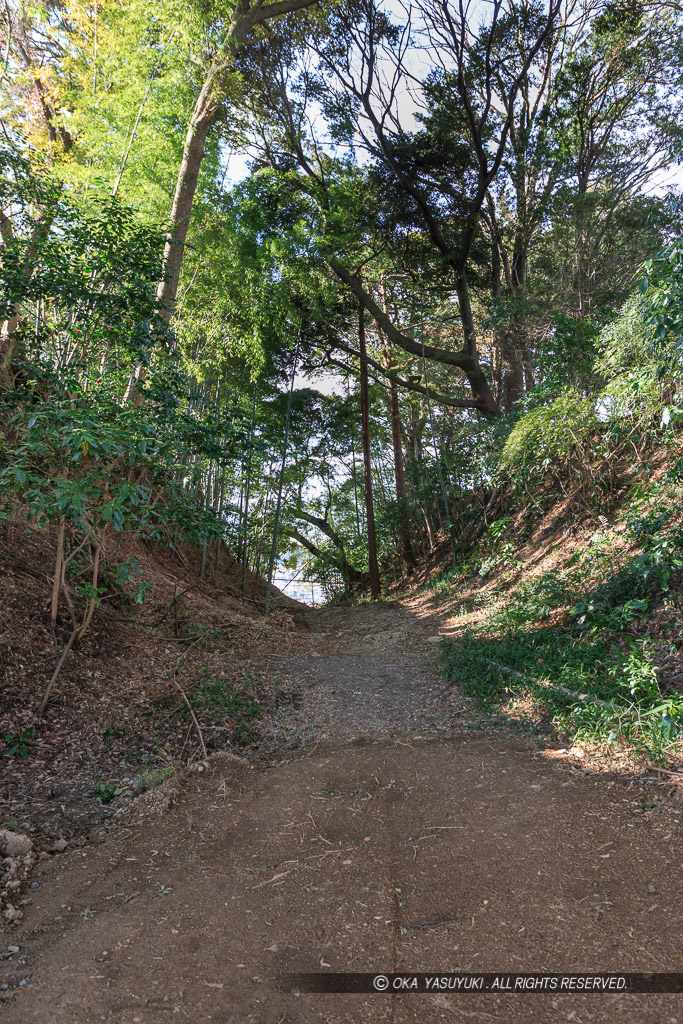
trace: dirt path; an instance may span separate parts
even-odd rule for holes
[[[215,758],[209,771],[187,774],[170,811],[137,827],[114,830],[104,841],[53,859],[40,868],[22,926],[1,936],[0,943],[17,948],[0,962],[5,1018],[11,1024],[36,1020],[58,1024],[202,1022],[280,1024],[393,1021],[616,1022],[675,1024],[683,1020],[682,996],[311,995],[280,991],[275,979],[286,971],[506,970],[511,971],[681,970],[681,806],[669,800],[656,806],[643,784],[591,776],[570,763],[562,752],[539,750],[531,741],[461,728],[471,709],[458,693],[448,693],[430,665],[438,623],[405,606],[328,613],[317,622],[310,655],[268,659],[274,673],[303,694],[300,708],[281,724],[283,738],[313,741],[270,765]]]
[[[297,715],[288,715],[284,724],[291,735],[315,742],[363,737],[382,738],[406,734],[426,736],[451,735],[464,714],[472,711],[470,702],[447,684],[434,668],[440,625],[437,615],[420,617],[406,604],[381,604],[331,610],[317,617],[310,648],[304,655],[270,656],[267,662],[274,676],[287,691],[297,689],[302,697]]]

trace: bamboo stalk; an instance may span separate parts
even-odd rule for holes
[[[95,592],[89,601],[83,623],[78,633],[79,642],[89,627],[93,615],[96,602],[96,593]],[[93,591],[96,591],[98,579],[100,557],[102,546],[100,541],[97,546],[95,553],[93,565],[93,574],[92,581]]]

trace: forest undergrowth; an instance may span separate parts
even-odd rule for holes
[[[249,574],[247,597],[241,595],[241,566],[224,551],[201,579],[202,549],[188,545],[172,550],[128,537],[106,538],[102,558],[107,593],[102,592],[92,627],[69,653],[42,713],[41,702],[72,629],[67,607],[62,608],[53,628],[50,618],[51,571],[58,528],[28,524],[17,504],[12,519],[0,525],[0,565],[4,579],[0,607],[0,663],[2,671],[2,704],[0,708],[0,819],[5,827],[27,833],[45,849],[55,843],[83,841],[96,827],[106,823],[133,798],[220,750],[244,752],[267,748],[272,724],[294,699],[254,658],[254,654],[300,648],[308,633],[297,628],[297,604],[275,594],[274,613],[266,620],[262,614],[264,584]],[[89,598],[75,589],[71,601],[80,620]],[[144,603],[136,603],[140,575],[147,583]],[[115,569],[123,563],[137,571],[117,579]]]
[[[683,716],[683,619],[681,604],[683,569],[682,461],[674,444],[673,450],[649,453],[659,469],[640,463],[634,481],[597,510],[565,502],[548,507],[548,493],[544,495],[545,516],[529,504],[494,520],[485,532],[484,541],[454,565],[450,563],[422,586],[436,595],[447,596],[456,609],[457,638],[442,643],[441,662],[443,674],[491,714],[521,724],[542,715],[560,738],[601,749],[611,757],[663,765],[680,759]]]

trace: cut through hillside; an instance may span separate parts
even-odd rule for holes
[[[240,1],[235,3],[5,3],[0,29],[0,931],[0,1002],[9,1019],[140,1024],[211,1020],[249,1024],[453,1020],[683,1024],[677,998],[427,998],[326,999],[289,989],[278,975],[294,969],[680,970],[680,799],[683,758],[683,4],[611,0]],[[327,600],[316,610],[289,599],[283,582],[298,581]]]
[[[48,1017],[58,1023],[166,1024],[169,1020],[240,1022],[458,1021],[523,1018],[601,1024],[606,1019],[645,1024],[679,1021],[679,996],[472,997],[317,996],[288,991],[286,974],[303,970],[677,970],[680,964],[680,835],[681,802],[658,775],[597,774],[574,753],[503,728],[487,729],[466,698],[444,693],[429,641],[441,621],[436,610],[410,603],[328,611],[313,624],[308,651],[263,656],[263,664],[300,687],[303,714],[282,722],[289,749],[255,759],[222,754],[140,798],[98,832],[96,840],[43,863],[23,907],[24,921],[5,933],[10,950],[0,964],[8,1022]]]
[[[91,640],[70,658],[40,731],[27,737],[26,754],[4,758],[5,824],[32,839],[39,864],[5,896],[4,952],[0,956],[0,993],[8,1022],[45,1018],[59,1023],[164,1024],[169,1020],[241,1022],[508,1020],[515,1016],[597,1024],[609,1019],[641,1024],[679,1021],[680,997],[664,996],[450,998],[316,996],[289,992],[284,974],[308,970],[676,970],[679,966],[682,792],[675,766],[663,773],[636,767],[606,750],[561,740],[546,707],[482,709],[477,698],[441,674],[447,643],[462,632],[464,593],[445,595],[424,585],[444,568],[424,566],[410,593],[383,601],[310,610],[284,600],[269,620],[239,597],[241,575],[234,566],[198,582],[199,553],[185,550],[181,560],[137,545],[135,552],[155,586],[141,609],[120,597],[102,606]],[[50,582],[43,568],[51,539],[16,526],[6,533],[14,568],[3,611],[16,644],[18,608],[26,618],[24,659],[45,627]],[[528,562],[541,574],[584,538],[555,535],[554,552],[545,555],[542,530],[527,546]],[[8,675],[15,724],[42,689],[39,666],[30,691],[25,676]],[[504,565],[468,591],[511,597]]]

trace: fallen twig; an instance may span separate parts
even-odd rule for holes
[[[72,633],[62,654],[59,660],[49,683],[44,694],[38,713],[38,719],[41,720],[49,699],[53,686],[72,647],[79,634],[80,629],[76,628]]]
[[[208,760],[208,755],[201,728],[192,706],[185,692],[176,681],[175,670],[172,679],[174,685],[187,705],[196,728],[198,734],[204,757],[204,760]]]
[[[552,683],[546,680],[539,680],[526,676],[518,671],[491,660],[488,663],[506,675],[510,675],[527,683],[527,685],[536,686],[545,689],[550,689],[555,690],[575,699],[580,702],[592,703],[612,709],[614,709],[614,705],[612,702],[603,700],[588,694],[579,694],[559,684]]]
[[[649,770],[655,771],[670,775],[677,778],[683,780],[683,772],[676,771],[648,764],[647,763],[646,768]]]
[[[253,891],[261,888],[271,883],[275,883],[283,878],[289,874],[295,869],[293,867],[287,871],[278,873],[271,878],[251,887]]]

